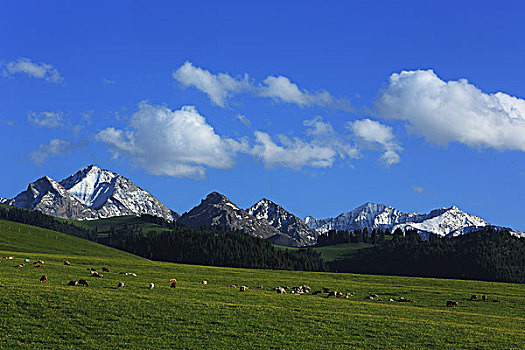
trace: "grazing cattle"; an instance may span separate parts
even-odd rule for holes
[[[22,268],[26,265],[22,264],[20,264],[15,266],[18,268]]]
[[[303,285],[302,288],[305,293],[309,293],[311,290],[311,288],[307,285]]]
[[[377,298],[380,296],[377,294],[370,294],[370,296],[372,296],[373,298]]]
[[[206,285],[207,285],[208,281],[207,283],[207,280],[203,280],[201,283],[201,284]]]
[[[48,277],[47,279],[47,275],[43,275],[42,277],[41,275],[40,282],[44,282],[47,281]]]
[[[286,290],[282,287],[280,286],[278,286],[273,289],[279,294],[286,294]]]
[[[93,272],[92,274],[91,272],[91,277],[95,277],[102,278],[104,277],[103,274],[101,274],[97,272]]]
[[[447,307],[457,307],[458,305],[458,301],[447,301],[446,304]]]
[[[44,261],[43,260],[39,260],[33,263],[36,265],[37,264],[44,264]]]
[[[74,286],[76,287],[78,283],[76,280],[72,280],[67,284],[70,286]]]
[[[149,285],[149,289],[154,289],[155,286],[154,283],[150,283]]]
[[[470,299],[471,300],[478,300],[478,296],[476,295],[472,295]]]
[[[347,294],[346,292],[345,298],[348,298],[355,295],[356,294],[352,292],[348,292]]]
[[[102,271],[104,272],[108,272],[109,274],[110,270],[106,267],[102,267]]]
[[[71,266],[71,263],[68,261],[64,261],[64,265],[69,266]]]
[[[124,282],[119,282],[117,288],[121,288],[124,287]]]
[[[492,301],[496,303],[500,303],[501,301],[497,299],[493,299]]]
[[[234,284],[226,286],[232,288],[236,288],[238,287]]]
[[[483,295],[482,298],[483,301],[487,301],[487,299],[488,299],[486,295]]]
[[[168,281],[172,282],[174,282],[178,281],[174,278],[173,278]]]
[[[88,287],[88,282],[86,280],[82,279],[78,281],[78,285],[82,285],[83,286]]]
[[[239,291],[241,292],[245,292],[248,288],[247,286],[241,286]]]
[[[45,266],[41,264],[37,264],[39,265],[36,265],[33,267],[38,268],[44,268]]]
[[[337,291],[330,291],[326,297],[327,298],[331,297],[332,296],[337,297],[338,293]]]
[[[262,285],[258,285],[256,289],[264,289],[264,286]]]
[[[30,259],[27,258],[23,261],[27,262],[30,262]]]
[[[390,302],[394,302],[394,299],[390,298],[389,301]]]
[[[365,299],[372,300],[374,299],[374,297],[370,295],[366,297],[365,298]]]
[[[176,288],[177,285],[176,282],[172,282],[170,285],[170,288]]]
[[[398,301],[400,302],[404,302],[407,300],[403,297],[399,297]]]

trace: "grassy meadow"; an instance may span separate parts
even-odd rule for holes
[[[12,222],[0,221],[0,256],[14,256],[14,260],[0,259],[0,348],[11,349],[102,349],[220,348],[371,349],[525,349],[525,285],[422,278],[222,268],[186,265],[151,261],[107,247],[56,232]],[[297,286],[308,284],[313,291],[325,287],[343,292],[355,292],[355,296],[345,299],[326,298],[321,295],[281,295],[271,290],[278,285]],[[111,270],[101,278],[90,277],[89,268],[93,267],[100,271],[103,265]],[[501,303],[468,300],[472,294],[488,294],[489,300],[499,299]],[[87,279],[89,287],[69,287],[67,281]],[[402,296],[416,303],[388,302],[389,298],[397,299]],[[458,308],[446,308],[446,300],[459,300]],[[229,288],[229,284],[246,285],[251,288],[241,293],[238,288]],[[384,301],[364,300],[371,293],[377,293]],[[46,263],[44,268],[33,268],[33,262],[40,259]],[[23,268],[13,267],[27,258],[32,261]],[[177,278],[177,288],[169,288],[170,278]],[[121,275],[117,272],[135,272],[137,277]],[[39,277],[47,274],[48,282],[39,283]],[[125,282],[124,288],[116,288],[119,282]],[[73,266],[64,266],[64,260],[70,261]],[[149,282],[155,283],[155,289],[149,289]],[[199,284],[207,279],[208,285]]]

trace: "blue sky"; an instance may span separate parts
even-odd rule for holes
[[[178,212],[188,211],[212,190],[223,192],[241,207],[248,207],[265,196],[299,216],[331,217],[369,201],[392,205],[400,210],[426,212],[434,208],[453,205],[496,224],[524,230],[522,200],[525,196],[525,85],[524,6],[518,2],[433,2],[429,1],[367,2],[266,2],[256,5],[243,2],[157,3],[121,1],[80,3],[3,1],[0,6],[0,137],[2,164],[0,196],[11,198],[44,174],[59,180],[92,163],[125,175]]]

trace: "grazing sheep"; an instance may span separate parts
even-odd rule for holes
[[[487,301],[487,299],[488,299],[486,295],[483,295],[482,298],[483,301]]]
[[[155,286],[154,283],[150,283],[149,285],[149,289],[154,289]]]
[[[390,298],[389,301],[390,302],[394,302],[394,299]]]
[[[88,287],[88,282],[86,280],[82,279],[78,281],[78,285],[82,285],[86,287]]]
[[[72,280],[67,284],[70,286],[74,286],[76,287],[78,283],[77,282],[76,280]]]
[[[117,288],[121,288],[124,287],[124,282],[119,282]]]
[[[471,300],[478,300],[478,296],[476,295],[472,295],[470,299]]]
[[[170,288],[176,288],[177,285],[176,282],[172,282],[170,285]]]
[[[47,281],[48,277],[47,279],[47,275],[43,275],[42,277],[41,275],[40,282],[44,282]]]
[[[69,266],[71,266],[71,263],[70,262],[66,260],[65,262],[64,260],[64,265]]]
[[[239,291],[241,292],[245,292],[248,288],[248,286],[241,286]]]
[[[206,285],[208,284],[207,280],[203,280],[201,283],[201,284]]]
[[[106,267],[102,267],[102,271],[104,272],[108,272],[109,274],[110,270]]]
[[[458,305],[458,301],[447,301],[446,304],[447,307],[457,307]]]
[[[30,262],[30,259],[27,258],[23,261],[27,262]]]

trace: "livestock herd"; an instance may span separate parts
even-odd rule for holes
[[[343,293],[326,287],[312,292],[312,289],[307,285],[303,285],[294,287],[282,286],[277,286],[271,290],[279,294],[288,294],[300,295],[308,293],[312,295],[321,295],[327,298],[333,297],[336,298],[343,298],[347,299],[356,296],[356,293],[352,292]],[[88,287],[88,282],[83,278],[78,280],[71,280],[66,284],[69,286],[81,286]],[[415,303],[415,299],[406,299],[402,296],[397,299],[389,298],[388,302],[402,302]],[[97,272],[96,268],[88,268],[91,277],[98,278],[103,278],[104,274]],[[368,300],[383,301],[378,294],[372,293],[364,297]],[[34,268],[45,268],[44,260],[38,260],[33,263]],[[448,300],[445,307],[458,307],[460,302]],[[177,288],[177,280],[174,278],[169,280],[169,284],[170,288]],[[120,275],[137,277],[137,274],[132,272],[119,272]],[[239,292],[246,292],[250,287],[243,285],[239,287]],[[47,275],[42,275],[38,281],[43,282],[49,281]],[[473,295],[467,300],[474,301],[479,301],[478,295]],[[481,295],[481,301],[485,302],[488,301],[487,295]],[[15,265],[16,268],[24,268],[26,265],[23,263]],[[103,266],[101,270],[106,273],[110,272],[109,268]],[[124,288],[124,282],[119,282],[116,288]],[[264,288],[261,284],[254,288],[254,290],[263,290]],[[149,282],[149,289],[154,289],[156,284]],[[6,256],[2,259],[14,260],[14,256]],[[72,266],[71,262],[66,260],[63,265]],[[207,285],[208,280],[203,280],[198,284]],[[237,288],[237,284],[226,285],[231,288]],[[500,303],[501,301],[493,298],[491,302]],[[30,259],[25,258],[23,262],[29,263]]]

